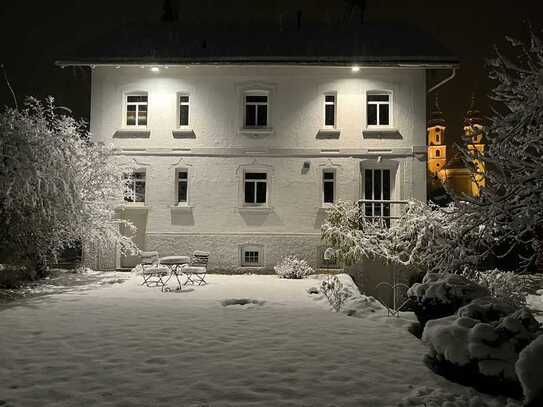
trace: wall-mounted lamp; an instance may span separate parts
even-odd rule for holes
[[[306,170],[308,170],[310,167],[310,161],[304,161],[303,165],[303,169]]]
[[[377,162],[380,163],[382,160],[382,156],[379,155],[377,158]]]
[[[360,71],[360,67],[358,66],[354,66],[351,68],[352,72],[358,72]]]
[[[152,68],[151,66],[151,71],[154,72],[158,72],[160,71],[159,67],[153,66]]]

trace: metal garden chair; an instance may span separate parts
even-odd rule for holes
[[[205,280],[207,273],[207,268],[209,256],[209,252],[198,251],[194,251],[193,255],[189,264],[181,266],[181,271],[186,275],[187,279],[184,285],[189,284],[206,285],[207,283]]]

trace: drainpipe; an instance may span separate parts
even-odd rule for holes
[[[430,88],[427,92],[429,94],[442,86],[451,80],[456,76],[456,68],[452,68],[452,71],[450,75],[446,78]]]

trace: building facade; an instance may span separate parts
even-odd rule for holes
[[[365,45],[369,35],[356,31],[353,46],[346,52],[337,46],[352,40],[352,31],[343,32],[344,39],[331,42],[328,38],[308,48],[307,39],[318,41],[316,35],[283,32],[267,37],[268,45],[263,56],[253,49],[232,49],[232,44],[242,43],[228,39],[229,45],[216,45],[210,40],[192,42],[172,35],[171,26],[162,44],[178,41],[179,47],[161,54],[154,47],[152,58],[139,49],[125,56],[126,48],[111,46],[111,55],[95,57],[87,52],[83,57],[57,62],[61,66],[90,66],[92,72],[91,131],[98,142],[115,145],[120,160],[133,167],[130,196],[118,212],[133,222],[139,230],[133,240],[144,250],[158,250],[161,255],[185,255],[199,249],[211,252],[209,269],[239,271],[271,269],[285,255],[295,254],[318,268],[321,264],[324,245],[320,238],[320,228],[326,217],[326,209],[336,201],[426,199],[426,84],[428,69],[449,69],[456,64],[454,57],[418,45],[417,52],[400,51],[406,55],[398,57],[397,45],[380,47],[375,38],[391,41],[372,29],[373,40]],[[99,268],[129,268],[138,262],[136,258],[100,253],[94,260]],[[373,210],[383,210],[383,204],[375,203]],[[215,38],[223,42],[229,33]]]

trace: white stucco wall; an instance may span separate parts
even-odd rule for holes
[[[97,67],[93,70],[91,116],[91,130],[98,141],[116,144],[121,157],[146,171],[146,211],[125,211],[126,216],[136,217],[146,225],[144,233],[145,249],[158,249],[161,255],[177,254],[199,249],[212,251],[211,268],[234,268],[239,266],[239,245],[253,243],[263,246],[266,266],[271,267],[282,254],[298,254],[313,262],[325,213],[321,206],[322,168],[335,168],[337,173],[337,199],[358,200],[361,193],[361,166],[386,166],[392,168],[395,186],[392,199],[426,199],[425,128],[425,71],[421,69],[396,69],[372,68],[353,73],[350,69],[333,67],[277,67],[179,66],[152,72],[146,67]],[[256,137],[239,132],[242,125],[242,93],[246,88],[265,88],[270,90],[270,126],[274,129],[271,134]],[[123,127],[123,99],[126,92],[147,91],[149,100],[148,138],[118,138],[113,135]],[[243,169],[257,167],[270,171],[270,209],[262,211],[240,210]],[[366,118],[366,92],[372,90],[389,90],[393,92],[393,133],[364,133]],[[323,139],[316,137],[323,124],[323,92],[337,92],[337,127],[341,130],[338,139]],[[190,125],[196,137],[185,139],[173,138],[177,120],[177,96],[180,92],[190,94]],[[189,208],[181,210],[175,208],[175,168],[189,168]],[[309,161],[309,170],[302,170],[305,161]]]

